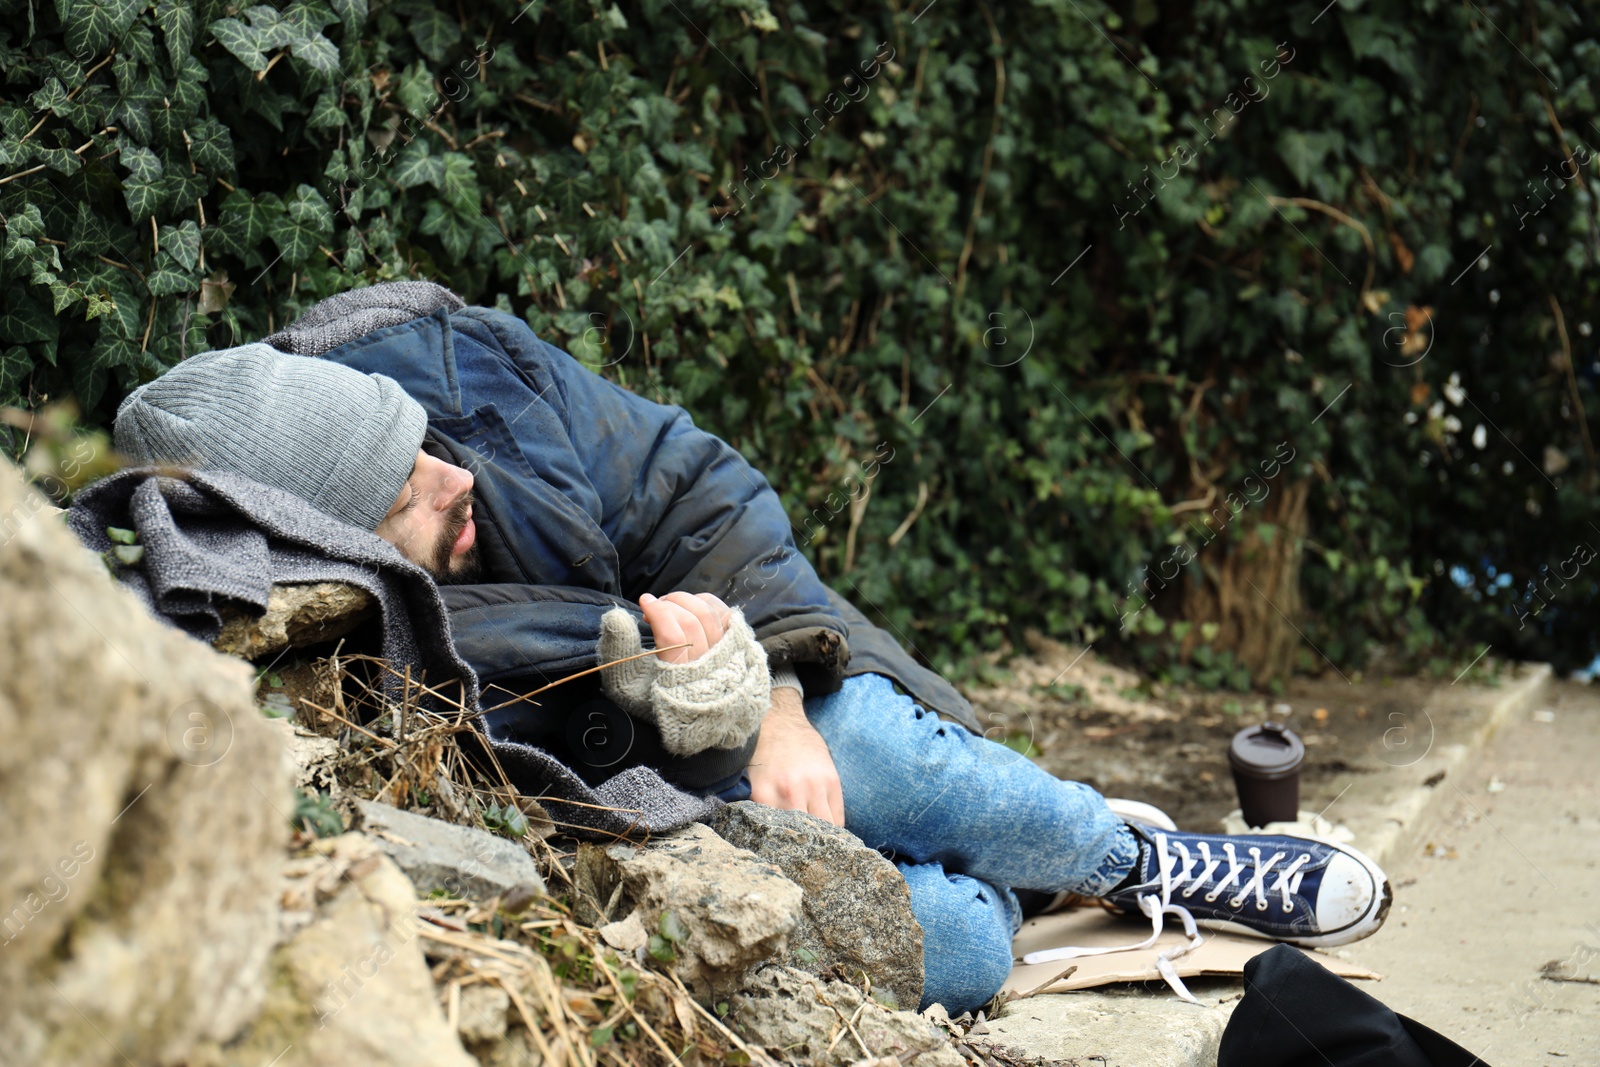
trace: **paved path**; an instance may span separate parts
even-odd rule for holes
[[[1548,667],[1531,665],[1501,678],[1498,687],[1439,685],[1422,702],[1386,711],[1384,683],[1368,683],[1348,698],[1383,711],[1368,722],[1369,749],[1343,773],[1312,784],[1302,795],[1303,806],[1350,826],[1360,846],[1382,864],[1396,885],[1396,906],[1383,930],[1369,939],[1336,952],[1391,977],[1357,986],[1461,1043],[1495,1067],[1567,1064],[1600,1065],[1600,985],[1545,981],[1538,973],[1548,960],[1569,960],[1579,975],[1600,979],[1600,915],[1594,885],[1600,874],[1600,687],[1550,686]],[[1193,980],[1188,985],[1206,1007],[1184,1004],[1155,982],[1076,993],[1038,996],[1004,1010],[986,1040],[1032,1055],[1105,1067],[1215,1067],[1217,1041],[1242,989],[1237,980]]]
[[[1579,974],[1600,980],[1600,708],[1600,689],[1561,683],[1547,701],[1508,719],[1478,756],[1438,785],[1440,802],[1409,849],[1389,859],[1388,870],[1396,886],[1396,908],[1381,935],[1345,949],[1350,958],[1390,977],[1364,987],[1396,1009],[1451,1037],[1495,1067],[1600,1063],[1600,985],[1546,981],[1539,971],[1550,960],[1567,960]]]

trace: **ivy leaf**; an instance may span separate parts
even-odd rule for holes
[[[450,256],[457,260],[463,259],[470,249],[474,235],[473,226],[455,211],[439,200],[429,200],[419,229],[424,234],[438,236]]]
[[[283,9],[278,19],[286,36],[285,43],[291,45],[297,40],[304,41],[318,36],[323,28],[339,20],[337,14],[324,4],[296,2]]]
[[[0,132],[9,138],[20,138],[32,124],[30,120],[31,114],[28,110],[14,103],[0,103]]]
[[[285,214],[270,219],[267,226],[268,235],[278,247],[286,263],[291,266],[298,265],[308,259],[315,250],[319,241],[326,240],[333,230],[333,214],[326,201],[310,185],[301,184],[285,204]]]
[[[306,35],[305,5],[296,4],[285,13],[267,4],[257,4],[245,10],[244,14],[257,34],[260,46],[264,51],[287,47],[294,41]]]
[[[476,173],[472,160],[464,153],[446,153],[443,157],[443,175],[438,187],[454,210],[464,215],[479,211],[482,197],[476,179]]]
[[[82,166],[82,159],[67,148],[48,148],[40,147],[33,150],[34,158],[59,173],[69,176],[75,174]]]
[[[49,285],[52,297],[53,313],[59,316],[64,310],[73,304],[84,299],[82,291],[75,285],[68,285],[57,282]]]
[[[187,118],[197,114],[206,99],[205,82],[209,81],[209,72],[201,61],[192,55],[185,57],[178,67],[178,77],[170,95],[172,107]]]
[[[148,22],[135,19],[120,35],[120,39],[114,41],[118,54],[126,54],[135,59],[148,70],[157,67],[159,55],[156,43],[154,30]],[[136,11],[142,11],[149,5],[149,0],[144,0],[136,5]]]
[[[144,292],[134,289],[134,274],[116,267],[103,266],[96,272],[87,272],[78,276],[87,290],[98,290],[102,297],[94,300],[94,315],[106,315],[106,321],[101,326],[101,334],[114,333],[121,338],[134,338],[145,325],[140,313],[144,304]]]
[[[393,173],[394,180],[400,188],[407,189],[426,184],[437,186],[445,177],[445,162],[443,157],[431,155],[427,140],[415,139],[401,150],[396,160]]]
[[[641,256],[650,263],[663,266],[670,262],[677,253],[672,248],[673,235],[672,226],[664,219],[656,219],[647,223],[639,222],[634,231],[634,236],[638,244]]]
[[[1326,155],[1337,147],[1342,147],[1343,139],[1337,132],[1327,133],[1311,133],[1286,129],[1280,136],[1277,143],[1279,156],[1288,167],[1302,186],[1310,184],[1312,173],[1320,168]]]
[[[126,32],[146,3],[142,0],[57,0],[63,23],[67,49],[76,57],[83,59],[104,51],[112,42]]]
[[[52,114],[59,115],[68,105],[67,92],[58,78],[50,77],[43,86],[28,97],[29,106],[37,110],[49,110]]]
[[[120,157],[124,165],[128,169],[130,178],[136,182],[149,183],[159,180],[163,173],[163,165],[157,153],[146,147],[134,145],[124,145]]]
[[[341,106],[341,98],[337,87],[330,87],[320,92],[307,120],[307,127],[314,129],[335,129],[345,124],[346,116]]]
[[[211,178],[204,172],[190,172],[188,168],[181,169],[174,167],[163,181],[163,190],[167,202],[175,207],[191,207],[195,200],[209,192],[212,182]]]
[[[206,232],[208,247],[214,243],[218,251],[243,256],[257,249],[267,234],[269,222],[275,214],[282,211],[281,202],[269,193],[253,200],[244,190],[235,190],[223,201],[221,218],[218,226]]]
[[[111,115],[111,123],[118,126],[124,140],[138,144],[147,144],[154,139],[154,132],[147,105],[139,101],[124,100]]]
[[[235,169],[234,148],[229,130],[214,118],[207,118],[188,131],[190,140],[189,148],[191,157],[196,165],[217,175],[231,175]]]
[[[157,24],[161,29],[172,65],[176,70],[180,67],[183,59],[189,55],[193,46],[195,17],[192,5],[182,0],[161,0],[156,4],[154,15]]]
[[[118,367],[136,365],[139,361],[140,349],[137,341],[130,337],[123,337],[110,330],[102,330],[99,338],[92,350],[88,361],[80,363],[80,368],[87,371],[107,371]]]
[[[393,96],[411,115],[419,117],[432,115],[439,107],[442,99],[434,86],[433,72],[426,65],[419,61],[406,68],[400,75]]]
[[[331,0],[332,9],[338,16],[347,34],[353,34],[357,33],[368,17],[368,0]]]
[[[187,218],[178,226],[161,226],[158,232],[158,239],[162,255],[170,257],[187,271],[196,269],[201,245],[201,237],[196,221]]]
[[[459,42],[460,32],[458,25],[436,6],[429,5],[410,8],[412,15],[409,27],[412,37],[421,53],[436,64],[444,61],[450,47]]]
[[[85,291],[84,296],[86,305],[85,312],[85,321],[91,321],[101,316],[116,310],[117,306],[114,300],[104,295],[91,291]]]
[[[331,209],[324,198],[311,185],[302,183],[297,188],[295,193],[286,204],[289,218],[297,224],[313,229],[319,236],[326,236],[332,232],[333,220]]]
[[[22,380],[33,370],[33,363],[25,348],[15,345],[0,350],[0,399],[8,398],[19,390]]]
[[[209,28],[215,40],[249,69],[256,72],[265,70],[268,62],[262,50],[263,34],[235,18],[221,18],[210,24]]]
[[[293,42],[290,46],[291,54],[316,74],[331,79],[340,72],[340,56],[338,50],[329,39],[318,32],[315,36]]]
[[[121,160],[129,170],[129,177],[123,183],[124,196],[133,222],[138,223],[152,216],[165,198],[166,191],[160,180],[163,170],[161,160],[153,150],[136,145],[125,145],[121,153]]]
[[[0,311],[0,341],[21,344],[40,342],[53,346],[59,335],[59,321],[42,306],[23,293],[12,291]]]
[[[96,404],[105,390],[108,372],[90,362],[84,361],[78,363],[73,374],[73,388],[80,403],[90,407]]]
[[[21,260],[27,263],[37,263],[44,259],[39,249],[39,242],[35,239],[44,237],[44,224],[38,204],[30,202],[6,220],[6,237],[4,247],[4,261]]]
[[[149,274],[145,281],[152,296],[159,297],[170,296],[175,294],[191,292],[198,288],[188,273],[168,266],[163,266]]]

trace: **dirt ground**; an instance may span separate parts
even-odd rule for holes
[[[1301,810],[1321,811],[1355,775],[1411,761],[1430,739],[1431,724],[1423,704],[1437,684],[1413,678],[1384,679],[1367,676],[1358,686],[1332,672],[1322,678],[1296,678],[1281,695],[1188,692],[1155,686],[1078,648],[1036,639],[1028,656],[1007,664],[1010,680],[968,692],[988,736],[1026,752],[1054,775],[1087,783],[1106,795],[1145,801],[1161,807],[1184,829],[1215,833],[1224,814],[1239,806],[1227,760],[1228,745],[1237,730],[1272,719],[1284,722],[1305,742],[1307,754],[1301,777]]]

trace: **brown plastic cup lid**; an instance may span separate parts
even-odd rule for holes
[[[1269,721],[1258,726],[1243,728],[1235,734],[1229,749],[1229,760],[1233,769],[1247,776],[1262,779],[1284,778],[1295,774],[1303,761],[1305,750],[1303,742],[1285,725]]]

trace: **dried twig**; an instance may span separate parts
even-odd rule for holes
[[[1071,976],[1078,969],[1078,965],[1074,964],[1037,986],[1023,993],[1014,995],[1008,998],[1008,1003],[1027,999],[1042,992],[1050,986]]]

